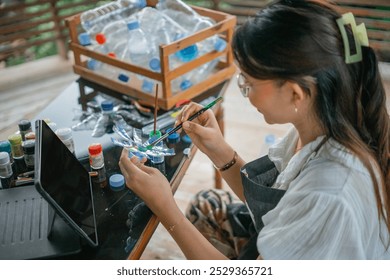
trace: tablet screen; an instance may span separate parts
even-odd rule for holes
[[[68,149],[43,120],[36,121],[36,146],[35,179],[37,189],[42,195],[65,220],[81,235],[93,246],[97,246],[97,237],[93,198],[89,173],[85,169],[77,159]]]

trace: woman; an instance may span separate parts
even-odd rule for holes
[[[292,123],[294,127],[281,142],[270,148],[268,157],[246,164],[223,138],[212,111],[208,111],[193,121],[186,121],[191,114],[200,109],[198,104],[192,103],[184,108],[178,118],[195,145],[210,158],[216,167],[220,169],[225,180],[238,197],[248,205],[257,231],[257,248],[261,257],[265,259],[390,259],[389,239],[390,219],[390,187],[389,158],[390,149],[389,118],[385,105],[385,91],[379,75],[376,56],[360,32],[351,27],[349,20],[341,16],[327,2],[319,0],[280,0],[271,4],[237,29],[232,42],[235,58],[241,71],[238,81],[241,92],[264,117],[268,123]],[[168,182],[157,170],[142,165],[137,158],[129,159],[124,151],[119,163],[128,187],[141,197],[164,225],[189,259],[215,259],[224,258],[182,214],[174,201]],[[358,43],[355,49],[349,50],[347,41]],[[272,206],[266,209],[262,206],[268,198]],[[352,56],[361,51],[361,56]]]

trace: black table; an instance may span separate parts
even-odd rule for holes
[[[93,186],[99,243],[98,248],[92,248],[83,243],[82,252],[65,258],[74,259],[138,259],[144,250],[158,224],[158,220],[138,197],[128,189],[116,193],[107,187],[103,189],[97,186]],[[116,94],[111,91],[82,78],[74,82],[43,110],[37,115],[36,119],[48,119],[57,124],[57,128],[70,127],[78,122],[74,118],[73,110],[80,110],[88,100],[87,96],[84,91],[80,99],[80,89],[91,92],[90,98],[100,98],[106,94],[111,97],[121,98],[121,94]],[[101,143],[103,147],[107,177],[115,173],[120,173],[118,163],[122,148],[112,145],[110,138],[116,134],[106,134],[98,139],[91,136],[91,130],[85,131],[72,131],[75,144],[75,154],[85,168],[89,170],[88,153],[88,146],[92,143]],[[166,157],[166,167],[167,177],[174,193],[177,189],[196,151],[196,147],[182,141],[175,146],[176,155],[172,157]],[[216,97],[224,95],[228,82],[224,82],[193,100],[199,102],[211,96]],[[223,129],[223,113],[221,103],[213,108],[221,125]],[[188,156],[182,154],[185,148],[189,148],[190,152]],[[217,184],[220,183],[217,175]]]

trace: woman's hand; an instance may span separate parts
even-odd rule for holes
[[[128,151],[123,148],[119,163],[120,170],[125,178],[126,186],[139,196],[157,216],[164,215],[164,211],[168,210],[170,206],[176,206],[173,197],[172,191],[169,183],[165,176],[157,169],[143,165],[146,160],[140,161],[138,157],[134,156],[130,159],[128,156]]]
[[[211,110],[207,110],[195,119],[191,121],[186,121],[189,117],[204,107],[202,105],[192,102],[188,105],[185,105],[177,117],[176,124],[183,123],[183,127],[184,131],[188,134],[192,141],[201,151],[209,156],[213,160],[218,154],[218,152],[222,152],[221,148],[228,146],[225,141],[215,116]]]

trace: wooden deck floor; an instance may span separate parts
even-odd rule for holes
[[[0,69],[0,139],[6,139],[8,135],[16,131],[18,121],[23,118],[31,119],[72,82],[78,77],[71,70],[72,60],[64,61],[57,57],[51,57],[8,69]],[[226,92],[224,104],[225,116],[225,136],[227,140],[246,161],[252,160],[259,156],[266,135],[271,133],[280,138],[290,126],[288,125],[267,125],[261,115],[250,105],[248,100],[243,99],[239,92],[234,80],[233,80]],[[214,171],[207,157],[199,151],[195,156],[175,196],[181,210],[184,211],[193,195],[202,189],[213,187],[213,181]],[[159,226],[141,258],[146,259],[184,259],[183,254],[170,236],[163,227]],[[381,69],[386,82],[388,108],[390,108],[390,67],[387,63]]]

